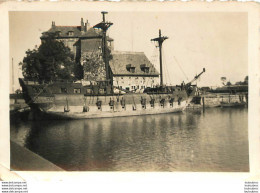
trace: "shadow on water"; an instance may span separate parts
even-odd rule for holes
[[[19,142],[27,148],[66,170],[76,171],[80,170],[89,171],[248,171],[248,152],[247,129],[247,109],[219,109],[206,109],[205,112],[191,112],[157,115],[128,117],[97,119],[66,121],[41,121],[15,124],[11,128],[11,138]]]

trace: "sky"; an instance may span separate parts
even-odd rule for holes
[[[106,19],[114,23],[108,31],[108,35],[114,39],[115,50],[122,51],[131,51],[144,52],[150,61],[159,69],[158,49],[154,43],[149,40],[158,36],[160,28],[163,35],[169,37],[163,44],[163,52],[164,78],[165,82],[172,85],[179,84],[183,81],[187,82],[193,79],[195,75],[201,72],[204,67],[206,71],[197,82],[198,86],[221,86],[221,77],[225,77],[232,83],[239,81],[243,81],[248,74],[248,28],[247,13],[239,12],[109,12]],[[102,15],[98,12],[9,12],[10,64],[10,77],[12,77],[12,67],[11,58],[13,58],[14,73],[14,89],[19,88],[18,77],[22,76],[18,64],[22,61],[26,51],[40,45],[40,39],[41,33],[48,30],[51,26],[52,21],[55,21],[56,25],[80,25],[80,19],[88,20],[91,27],[102,20]],[[12,88],[12,78],[10,78],[10,91]]]

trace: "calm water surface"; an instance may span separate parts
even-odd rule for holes
[[[208,109],[204,112],[189,112],[170,114],[131,117],[98,119],[67,121],[46,121],[15,123],[11,123],[11,139],[57,165],[65,170],[104,171],[234,171],[249,171],[248,134],[248,109],[229,109],[213,108]]]

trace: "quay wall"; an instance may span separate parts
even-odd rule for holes
[[[51,162],[47,160],[35,153],[24,147],[12,140],[10,141],[11,157],[11,169],[17,171],[64,171],[63,169],[57,166]]]
[[[246,102],[247,104],[247,95],[245,94],[238,94],[234,95],[224,94],[208,94],[203,96],[204,98],[204,103],[205,107],[216,107],[220,106],[220,103],[223,102]]]

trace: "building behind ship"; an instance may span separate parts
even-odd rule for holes
[[[88,21],[84,22],[81,17],[81,26],[57,26],[53,21],[50,29],[42,34],[41,39],[43,43],[50,33],[56,33],[55,39],[63,42],[65,46],[69,47],[75,57],[75,61],[83,66],[84,72],[84,80],[99,81],[105,79],[105,66],[102,57],[102,31],[89,26]],[[128,52],[114,51],[114,40],[107,36],[107,45],[111,53],[109,64],[114,86],[131,91],[142,89],[149,87],[153,88],[159,85],[159,73],[143,52]],[[97,61],[94,64],[93,61]]]

